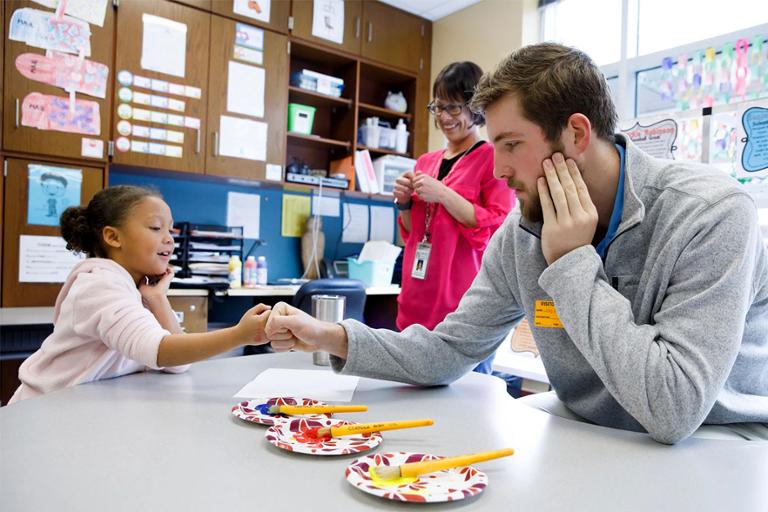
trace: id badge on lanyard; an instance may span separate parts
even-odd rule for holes
[[[432,245],[430,242],[430,228],[431,222],[434,212],[434,207],[432,203],[428,204],[426,209],[425,232],[421,242],[417,246],[416,252],[414,257],[413,266],[411,273],[411,277],[415,279],[424,280],[426,276]]]

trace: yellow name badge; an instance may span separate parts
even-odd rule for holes
[[[550,301],[537,300],[535,303],[534,327],[551,328],[562,328],[564,327],[557,314],[554,302]]]

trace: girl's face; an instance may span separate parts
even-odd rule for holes
[[[137,284],[146,276],[158,276],[164,273],[173,254],[174,242],[171,233],[173,221],[170,209],[162,199],[152,196],[148,196],[132,206],[122,226],[109,228],[104,228],[114,230],[114,234],[105,234],[105,241],[109,257],[123,266],[132,276]]]

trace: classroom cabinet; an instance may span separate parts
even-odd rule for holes
[[[362,0],[347,0],[343,3],[344,7],[344,22],[343,37],[341,43],[326,38],[313,35],[314,5],[314,0],[294,0],[292,7],[292,13],[293,23],[290,35],[359,55],[361,48],[363,4]]]
[[[33,44],[41,44],[30,29],[27,41],[11,41],[9,29],[3,21],[5,44],[3,106],[3,147],[6,151],[99,161],[106,161],[112,97],[112,59],[115,16],[111,4],[106,6],[103,28],[91,22],[89,42],[90,54],[80,63],[76,55],[64,52],[46,56],[46,50]],[[53,11],[33,1],[9,0],[4,2],[5,22],[21,24],[51,22]],[[58,30],[63,34],[57,38],[57,49],[88,48],[83,44],[84,21]],[[65,88],[74,89],[72,96]]]
[[[215,0],[172,0],[172,1],[183,4],[200,9],[206,11],[210,12],[212,8],[212,4]],[[129,0],[132,1],[137,1],[135,0]],[[217,0],[215,1],[221,1]]]
[[[427,36],[428,21],[377,1],[365,1],[363,5],[363,18],[361,55],[366,58],[417,73],[424,66],[422,48]]]
[[[287,34],[289,29],[289,18],[291,7],[291,0],[212,0],[211,7],[213,12],[225,16],[253,25]]]
[[[125,1],[118,6],[115,63],[115,87],[112,120],[112,135],[114,143],[113,163],[135,166],[198,173],[204,172],[206,144],[206,106],[208,98],[208,63],[211,15],[190,7],[165,1]]]
[[[46,283],[44,274],[54,271],[53,256],[62,252],[52,237],[61,237],[58,220],[65,206],[74,204],[87,205],[91,198],[103,187],[103,167],[66,165],[36,160],[9,158],[4,161],[6,174],[4,188],[3,256],[2,261],[2,307],[52,306],[60,289],[62,281]],[[20,258],[31,271],[23,277],[20,272]],[[36,261],[45,264],[45,268],[38,268]]]
[[[286,88],[288,77],[288,40],[287,36],[213,15],[211,29],[212,33],[209,72],[208,117],[208,150],[206,156],[206,173],[213,175],[263,180],[281,180],[285,154],[288,94]],[[262,41],[246,46],[235,46],[236,30],[241,32],[238,41]],[[249,83],[258,83],[263,80],[263,87],[250,87]]]

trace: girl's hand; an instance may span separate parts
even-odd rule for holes
[[[240,332],[244,343],[248,344],[259,345],[269,342],[265,333],[265,329],[270,315],[271,307],[263,304],[258,304],[245,313],[236,327]]]
[[[431,203],[443,203],[445,190],[446,186],[436,179],[417,170],[412,181],[414,190],[415,192],[423,201]]]
[[[168,267],[163,275],[157,276],[145,276],[139,286],[139,291],[145,303],[151,303],[156,301],[159,299],[165,299],[172,279],[174,275],[173,271]]]
[[[411,196],[414,191],[412,182],[413,178],[413,172],[407,171],[397,177],[394,185],[393,192],[394,197],[399,205],[406,205],[411,200]]]

